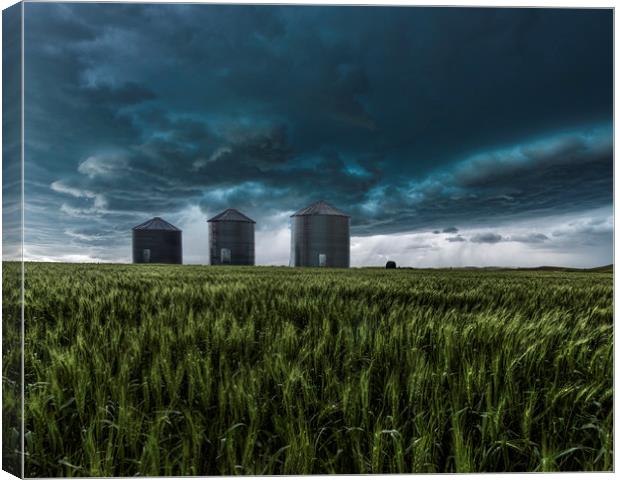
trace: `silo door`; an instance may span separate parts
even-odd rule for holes
[[[143,249],[142,254],[144,263],[148,263],[150,262],[151,250],[149,249]]]
[[[325,254],[319,254],[319,267],[326,267],[327,265],[327,255]]]
[[[231,250],[226,248],[222,248],[221,251],[221,263],[224,264],[230,264],[231,262]]]

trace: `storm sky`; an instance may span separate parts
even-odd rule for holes
[[[131,261],[131,227],[159,215],[184,230],[184,263],[207,263],[207,218],[231,206],[256,220],[256,259],[259,264],[289,264],[289,215],[321,198],[352,216],[351,265],[383,265],[388,258],[407,266],[559,265],[589,267],[611,263],[613,246],[612,10],[457,8],[82,4],[26,3],[25,8],[25,225],[26,259],[69,261]]]

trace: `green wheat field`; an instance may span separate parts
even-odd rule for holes
[[[609,470],[613,469],[613,274],[608,272],[464,270],[304,269],[269,267],[235,267],[26,263],[25,298],[25,472],[27,476],[88,476],[433,472],[556,471]],[[20,353],[9,346],[19,341],[19,289],[18,264],[4,263],[4,417],[9,418],[18,401],[12,382]],[[17,432],[5,421],[4,438],[16,438]]]

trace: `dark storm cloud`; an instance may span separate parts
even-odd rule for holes
[[[155,98],[155,95],[148,89],[136,83],[129,82],[118,86],[103,85],[101,86],[83,86],[82,90],[90,105],[94,106],[103,105],[113,108],[119,108],[141,103]]]
[[[192,205],[200,205],[205,215],[233,205],[258,220],[258,229],[314,200],[325,199],[352,215],[352,231],[357,235],[421,230],[454,233],[469,226],[492,226],[499,221],[586,210],[612,204],[612,12],[603,10],[401,8],[27,3],[26,8],[26,131],[30,235],[58,230],[57,241],[97,242],[96,229],[125,230],[148,215],[175,214]]]
[[[547,235],[540,233],[532,233],[525,235],[514,235],[510,236],[509,241],[524,243],[533,243],[538,244],[549,240],[549,237]]]
[[[540,233],[518,234],[507,236],[492,232],[486,232],[484,233],[476,234],[470,238],[470,241],[476,243],[487,243],[492,244],[500,242],[515,242],[529,244],[541,244],[549,240],[547,235]],[[456,241],[466,241],[462,236],[458,235],[458,236],[445,239],[451,242]]]
[[[613,151],[611,129],[603,128],[588,131],[562,134],[522,145],[475,155],[428,176],[424,180],[404,182],[375,192],[371,203],[381,207],[369,210],[358,225],[358,231],[371,233],[378,225],[385,231],[396,231],[404,225],[416,228],[465,219],[470,226],[492,225],[498,221],[512,220],[592,209],[612,203]],[[364,210],[363,204],[358,210],[360,218]]]
[[[486,233],[477,234],[471,237],[470,241],[476,243],[487,243],[492,244],[497,243],[503,240],[502,235],[491,232]]]
[[[465,242],[466,240],[463,236],[459,235],[455,235],[457,236],[450,237],[446,237],[446,239],[447,241],[452,243],[459,242]]]

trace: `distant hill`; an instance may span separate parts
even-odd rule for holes
[[[503,271],[528,271],[573,272],[588,272],[609,273],[613,273],[613,264],[591,268],[576,268],[556,266],[523,267],[507,267],[491,266],[481,267],[475,266],[453,267],[429,268],[403,267],[397,267],[400,269],[427,270],[465,270],[488,271],[494,271],[498,270]],[[383,267],[363,267],[366,268],[385,268]]]
[[[589,270],[589,271],[593,271],[607,273],[613,273],[614,269],[613,263],[609,265],[601,266],[602,267],[597,267],[590,269]]]
[[[529,270],[552,271],[559,271],[590,272],[613,273],[613,264],[598,267],[582,269],[578,268],[574,268],[554,266],[544,266],[529,268],[520,268],[517,270]]]

